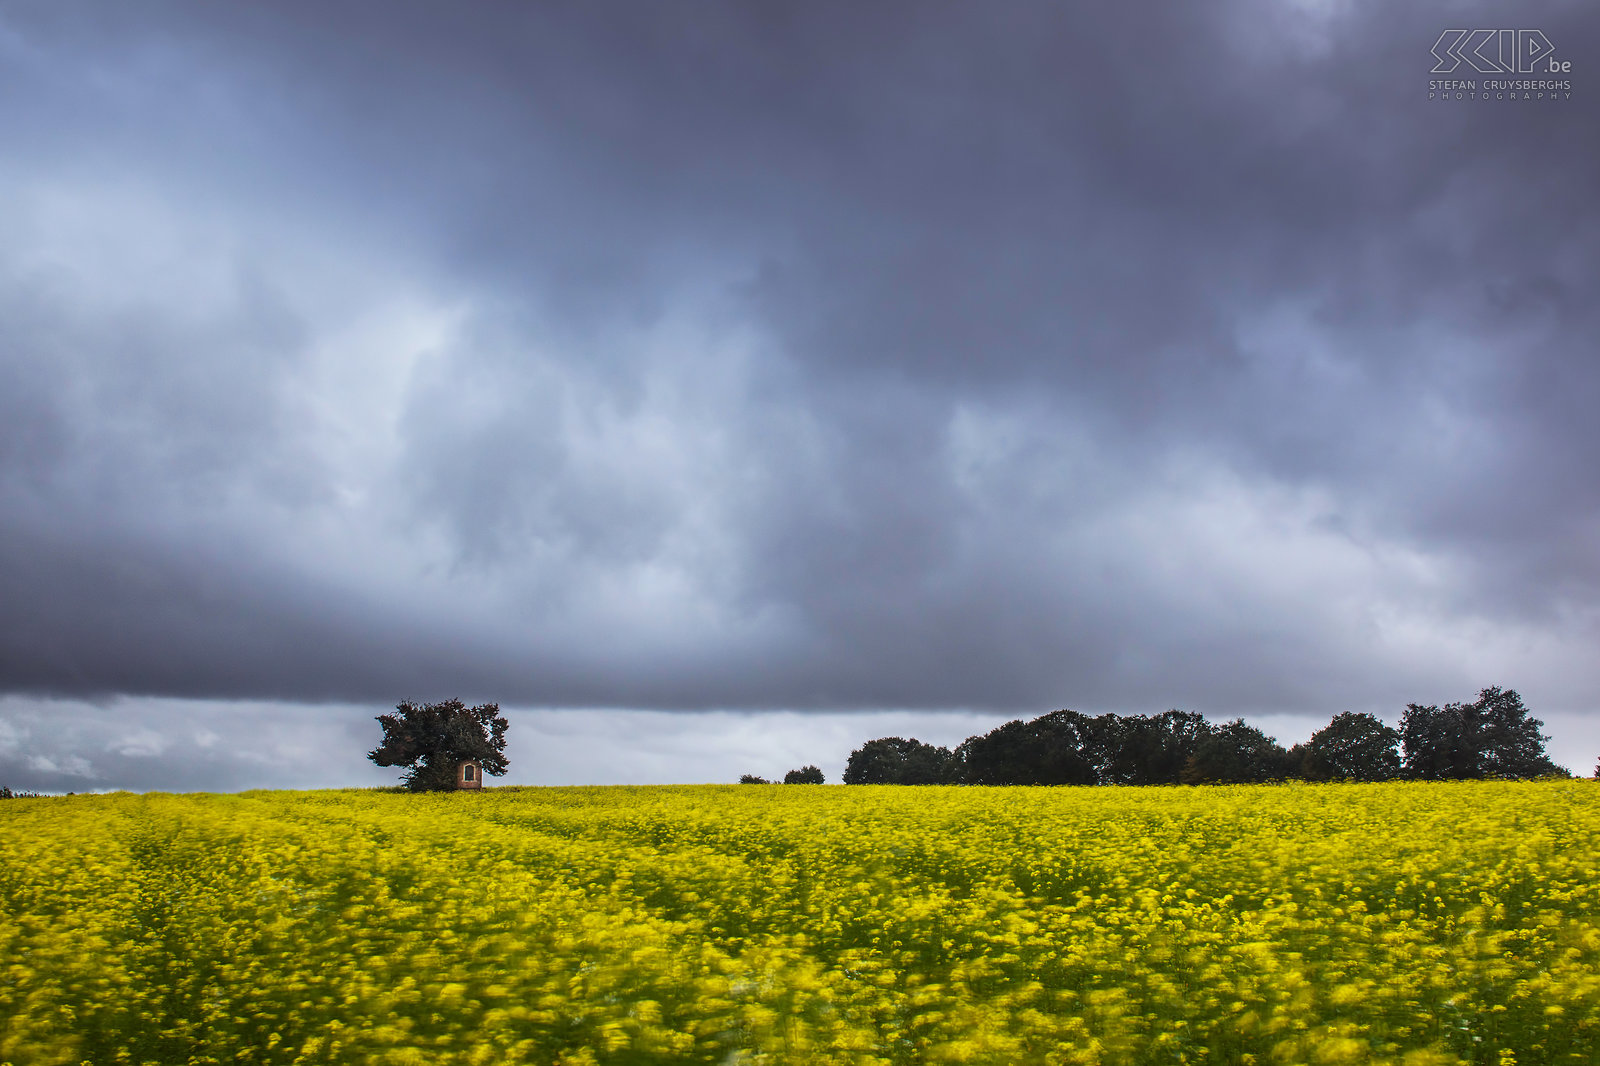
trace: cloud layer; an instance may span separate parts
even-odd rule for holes
[[[1556,2],[1521,11],[1578,70],[1570,100],[1428,102],[1429,47],[1447,25],[1496,25],[1498,8],[1350,3],[1171,5],[1149,10],[903,5],[708,6],[693,20],[645,6],[442,9],[426,4],[224,6],[171,2],[121,10],[23,2],[0,14],[0,690],[33,700],[173,699],[373,706],[454,695],[528,708],[1033,713],[1056,709],[1311,715],[1464,698],[1491,682],[1517,687],[1540,712],[1583,715],[1594,707],[1600,507],[1596,438],[1600,159],[1583,67],[1600,38],[1593,8]]]

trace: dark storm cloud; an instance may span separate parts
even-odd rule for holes
[[[1596,579],[1595,363],[1600,166],[1584,65],[1597,53],[1596,15],[1579,4],[1522,10],[1578,68],[1570,102],[1427,103],[1428,47],[1447,25],[1498,25],[1498,8],[1361,5],[715,5],[669,8],[281,4],[94,9],[54,3],[0,7],[0,220],[14,236],[0,250],[0,680],[11,692],[366,701],[461,694],[543,706],[1088,709],[1324,712],[1459,697],[1497,680],[1572,709],[1588,707]]]

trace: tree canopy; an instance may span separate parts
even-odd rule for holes
[[[1313,734],[1309,741],[1291,750],[1291,756],[1300,776],[1311,781],[1347,780],[1358,781],[1386,781],[1400,776],[1401,764],[1397,749],[1401,733],[1368,713],[1345,712],[1335,716],[1329,725]]]
[[[1179,780],[1185,784],[1261,783],[1289,777],[1293,769],[1289,753],[1263,732],[1238,718],[1219,727],[1213,727],[1199,740],[1184,766]]]
[[[454,699],[423,705],[407,701],[397,705],[396,712],[376,716],[383,729],[383,743],[367,755],[376,765],[407,767],[402,783],[413,792],[454,789],[456,768],[462,760],[477,760],[485,774],[502,776],[509,767],[504,753],[508,723],[495,702],[468,708],[460,699]]]
[[[959,761],[949,749],[899,737],[888,737],[869,741],[850,755],[843,777],[845,784],[939,784],[960,783]]]
[[[1099,719],[1107,737],[1102,746],[1103,757],[1099,769],[1100,783],[1130,785],[1177,784],[1189,759],[1213,728],[1201,714],[1173,709],[1158,715],[1117,716],[1103,714]]]
[[[1060,710],[1029,721],[1013,720],[982,736],[967,739],[959,748],[966,783],[994,785],[1057,785],[1098,783],[1097,758],[1102,739],[1093,719],[1071,710]]]
[[[1311,781],[1384,781],[1399,778],[1430,780],[1478,777],[1524,778],[1566,774],[1544,754],[1547,739],[1515,690],[1488,687],[1471,703],[1436,706],[1408,705],[1398,730],[1369,713],[1343,712],[1291,751],[1241,719],[1215,726],[1198,713],[1171,710],[1159,715],[1087,715],[1070,710],[1055,711],[1030,720],[1015,720],[964,741],[954,751],[897,736],[870,740],[851,754],[844,783],[1039,785],[1251,783],[1298,778]]]
[[[1171,710],[1154,716],[1103,714],[1093,718],[1070,710],[1059,710],[1029,721],[1011,721],[984,735],[969,738],[956,750],[964,783],[1010,785],[1070,784],[1178,784],[1183,770],[1200,743],[1215,729],[1200,714]]]
[[[1529,778],[1566,773],[1546,756],[1545,745],[1549,738],[1540,732],[1543,723],[1533,717],[1516,690],[1503,690],[1495,685],[1481,690],[1477,700],[1470,703],[1453,703],[1443,706],[1408,704],[1400,725],[1404,776],[1426,780],[1474,778]]]
[[[807,765],[801,768],[787,772],[784,778],[783,784],[825,784],[825,777],[821,769],[813,765]]]

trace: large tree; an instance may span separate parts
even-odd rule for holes
[[[1566,776],[1566,771],[1552,762],[1545,753],[1549,737],[1541,732],[1542,721],[1534,718],[1516,691],[1491,686],[1480,691],[1479,698],[1471,706],[1479,755],[1478,768],[1485,778],[1531,778],[1555,775]]]
[[[1199,713],[1170,710],[1159,715],[1101,716],[1096,721],[1102,736],[1100,747],[1102,754],[1099,776],[1101,783],[1131,785],[1178,784],[1188,760],[1213,728]]]
[[[1408,704],[1400,728],[1405,776],[1425,780],[1492,778],[1526,778],[1566,774],[1546,756],[1545,745],[1549,738],[1540,732],[1543,722],[1534,718],[1516,691],[1492,686],[1480,691],[1478,699],[1470,703],[1454,703],[1443,706]]]
[[[1271,737],[1239,718],[1220,726],[1213,727],[1198,744],[1186,763],[1180,778],[1184,784],[1256,783],[1278,780],[1291,776],[1292,768],[1289,753]]]
[[[967,783],[993,785],[1177,784],[1188,760],[1212,728],[1201,715],[1173,710],[1155,716],[1123,716],[1107,713],[1093,718],[1072,710],[1060,710],[1028,721],[1016,720],[963,742],[957,753]]]
[[[1448,780],[1474,776],[1472,752],[1466,736],[1467,723],[1460,711],[1461,704],[1450,704],[1443,707],[1410,703],[1402,715],[1400,727],[1403,753],[1402,763],[1404,775],[1409,778],[1423,780]]]
[[[1060,710],[1028,721],[1014,720],[980,736],[970,738],[957,749],[967,783],[985,785],[1090,785],[1098,783],[1103,731],[1100,721],[1071,710]]]
[[[870,740],[850,755],[843,777],[844,784],[942,784],[959,783],[961,778],[959,762],[948,748],[923,743],[913,738],[888,737]]]
[[[468,708],[459,698],[431,704],[399,703],[394,713],[376,716],[383,729],[383,744],[367,754],[378,766],[399,766],[409,768],[401,780],[411,792],[454,789],[458,763],[468,759],[476,760],[487,775],[502,776],[507,770],[505,733],[509,725],[495,702]]]
[[[1344,712],[1334,717],[1330,724],[1313,734],[1309,741],[1290,751],[1298,772],[1309,781],[1345,780],[1360,781],[1387,781],[1399,776],[1401,764],[1398,749],[1401,733],[1368,713]]]

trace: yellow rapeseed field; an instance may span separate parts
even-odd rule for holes
[[[0,802],[0,1061],[20,1066],[132,1063],[616,1064],[897,1063],[1600,1063],[1600,784],[1544,782],[1115,789],[1032,789],[752,786],[518,789],[427,796],[364,791],[84,796]]]

